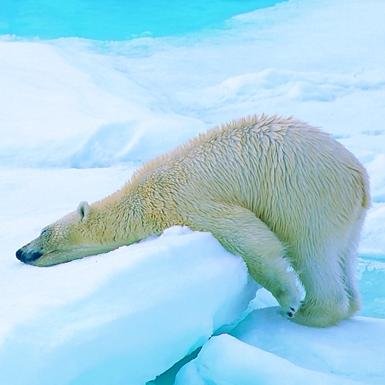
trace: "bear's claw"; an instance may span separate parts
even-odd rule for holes
[[[281,311],[280,312],[281,314],[289,319],[293,319],[301,307],[302,303],[302,294],[300,290],[297,290],[293,292],[286,291],[284,295],[279,296],[277,299],[281,307]]]
[[[289,318],[293,318],[296,313],[298,309],[296,309],[292,306],[290,306],[289,309],[290,310],[286,312],[286,314]]]
[[[286,314],[289,318],[293,318],[294,314],[295,316],[296,311],[294,307],[290,306],[290,312],[289,310]]]

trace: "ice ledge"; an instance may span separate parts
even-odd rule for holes
[[[233,336],[223,335],[211,338],[204,346],[196,359],[185,365],[178,373],[175,385],[252,385],[257,384],[282,385],[351,385],[355,384],[378,385],[385,383],[385,321],[380,319],[357,317],[343,322],[337,326],[323,329],[306,327],[290,322],[279,315],[277,308],[267,308],[254,311],[232,332]]]
[[[246,267],[242,259],[227,253],[210,234],[193,232],[179,228],[172,228],[158,238],[130,247],[126,247],[98,258],[104,262],[109,258],[111,263],[120,264],[119,268],[83,298],[55,308],[49,308],[29,321],[21,324],[10,333],[0,348],[0,383],[16,385],[116,385],[120,384],[139,385],[151,380],[208,340],[215,330],[238,320],[255,294],[256,285],[249,280]],[[90,262],[85,260],[72,264],[74,271],[82,264]],[[131,258],[133,263],[124,264],[119,260]],[[71,279],[71,272],[66,268],[67,279]]]

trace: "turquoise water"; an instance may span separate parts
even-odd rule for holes
[[[360,291],[362,298],[362,309],[360,314],[365,316],[374,317],[385,318],[385,262],[373,260],[369,258],[363,258],[360,262],[360,269],[361,273],[360,284]]]
[[[179,35],[207,28],[221,26],[224,21],[234,15],[273,5],[281,1],[278,0],[144,0],[140,1],[132,0],[0,0],[0,35],[8,34],[30,38],[37,37],[43,39],[63,37],[78,37],[102,40],[120,40],[140,36],[154,36]]]

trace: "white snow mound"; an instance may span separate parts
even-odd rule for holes
[[[242,259],[226,252],[210,234],[193,232],[183,228],[172,228],[158,238],[120,249],[105,255],[46,269],[47,274],[59,270],[64,271],[61,279],[71,281],[80,268],[87,275],[106,267],[108,272],[100,284],[90,288],[82,298],[68,302],[60,306],[44,308],[39,314],[14,327],[0,347],[0,383],[16,385],[92,385],[143,384],[165,371],[175,363],[204,343],[219,328],[237,321],[243,316],[250,300],[254,297],[256,285],[249,281],[246,267]],[[24,265],[25,269],[43,270]],[[107,265],[116,267],[113,271]],[[74,282],[78,287],[82,283]],[[28,287],[20,288],[28,291]]]

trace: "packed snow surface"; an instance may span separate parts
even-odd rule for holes
[[[327,331],[323,329],[316,331],[302,328],[294,329],[288,324],[282,326],[283,319],[279,319],[275,313],[274,317],[263,317],[263,323],[252,322],[248,331],[250,335],[259,327],[254,338],[247,336],[251,342],[242,342],[245,338],[241,336],[237,338],[224,334],[210,339],[202,349],[197,358],[182,368],[177,375],[175,385],[236,385],[273,384],[298,385],[302,384],[323,385],[355,385],[383,384],[384,376],[383,340],[378,340],[385,337],[385,321],[366,318],[358,318],[348,324],[344,321],[338,328],[334,328]],[[286,353],[280,354],[271,352],[279,349]],[[364,350],[357,349],[357,339]],[[363,377],[363,382],[352,379],[356,377]],[[295,361],[305,361],[305,364],[296,364]],[[358,367],[354,366],[360,361],[364,362]],[[293,359],[282,358],[289,355]],[[265,331],[266,322],[270,323]],[[272,341],[266,342],[270,336]]]
[[[338,326],[326,328],[313,328],[295,324],[280,315],[277,307],[267,307],[253,312],[231,332],[232,336],[224,335],[214,337],[206,343],[197,358],[187,364],[179,371],[175,385],[233,385],[274,384],[299,385],[303,384],[336,385],[360,384],[373,385],[382,385],[385,379],[385,357],[384,353],[385,329],[385,319],[358,317],[341,322]],[[273,303],[265,295],[268,305]]]
[[[0,383],[12,385],[107,385],[143,385],[207,342],[197,358],[179,372],[176,384],[213,385],[254,384],[257,378],[263,384],[339,384],[358,383],[385,384],[384,321],[373,317],[385,318],[385,53],[384,2],[380,0],[289,0],[273,7],[231,18],[224,28],[177,37],[143,38],[117,42],[79,39],[24,40],[9,36],[0,37],[0,293]],[[256,287],[249,281],[242,260],[225,252],[211,236],[176,227],[159,237],[103,255],[45,269],[20,264],[13,255],[18,248],[38,235],[41,228],[72,210],[83,200],[95,201],[119,188],[141,163],[222,122],[255,113],[291,115],[327,130],[361,160],[370,174],[372,200],[359,249],[358,274],[363,301],[362,315],[330,329],[310,329],[285,320],[273,309],[256,310],[235,329],[231,328],[252,309],[275,304],[260,291],[247,310],[248,301],[252,298]],[[156,379],[156,384],[172,385],[177,368]],[[214,331],[233,334],[214,337],[206,342]]]

